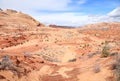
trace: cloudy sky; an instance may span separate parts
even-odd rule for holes
[[[47,24],[67,25],[68,26],[79,26],[92,23],[101,22],[110,22],[115,21],[120,22],[120,0],[0,0],[0,8],[5,9],[12,9],[16,10],[21,11],[30,15],[41,22]]]

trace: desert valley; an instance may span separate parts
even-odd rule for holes
[[[53,25],[47,26],[40,22],[39,22],[28,15],[14,10],[6,9],[8,10],[0,10],[0,81],[120,81],[120,22],[106,22],[91,24],[76,28],[72,28],[61,26]]]

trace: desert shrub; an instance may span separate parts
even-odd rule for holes
[[[103,42],[100,44],[103,45],[105,43]]]
[[[107,47],[103,47],[102,52],[101,58],[102,57],[108,57],[110,53],[108,52],[108,48]]]
[[[108,43],[109,42],[105,41],[105,44],[103,48],[102,49],[102,53],[101,57],[108,57],[110,55],[109,50]]]
[[[24,57],[32,57],[32,54],[29,52],[24,52]]]
[[[71,59],[67,62],[74,62],[78,59],[74,58],[72,59]]]
[[[15,65],[14,65],[10,59],[10,56],[6,55],[2,57],[2,61],[0,63],[0,70],[9,70],[16,71],[17,70]]]
[[[93,72],[95,73],[99,73],[101,70],[99,65],[95,65],[93,68]]]
[[[110,65],[110,70],[115,70],[117,65],[117,63],[115,62]]]
[[[52,58],[48,56],[42,56],[44,59],[45,60],[52,62],[62,62],[60,61],[56,58]]]
[[[86,44],[82,47],[84,48],[89,47],[89,44]]]
[[[2,60],[0,64],[1,64],[0,69],[7,69],[11,64],[11,62],[8,55],[6,55],[2,57]]]
[[[114,52],[110,53],[110,56],[114,56],[118,55],[118,52]]]
[[[116,66],[114,74],[115,78],[115,81],[120,81],[120,55],[117,55],[116,58]]]
[[[14,73],[12,74],[19,76],[17,77],[21,77],[21,75],[25,74],[24,70],[21,69],[25,69],[20,67],[19,67],[14,64],[11,60],[9,55],[6,55],[2,57],[2,61],[0,63],[0,70],[10,70],[10,71]]]
[[[97,54],[98,53],[93,53],[86,55],[89,57],[87,58],[92,58],[93,56]]]

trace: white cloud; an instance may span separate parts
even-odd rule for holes
[[[41,22],[49,24],[65,25],[72,26],[78,26],[92,23],[104,21],[110,21],[111,19],[109,17],[105,16],[95,16],[81,15],[83,14],[78,15],[78,13],[61,13],[63,14],[59,13],[55,13],[57,14],[42,14],[39,16],[34,17]]]
[[[12,9],[13,9],[24,12],[25,13],[29,14],[36,19],[43,23],[51,24],[66,25],[77,26],[93,23],[97,22],[118,21],[120,22],[120,7],[119,7],[115,9],[109,13],[104,15],[92,15],[94,16],[87,15],[81,12],[81,13],[72,12],[56,13],[43,13],[36,10],[57,11],[68,11],[74,9],[76,6],[73,8],[72,9],[69,5],[69,3],[71,3],[75,0],[0,0],[0,8],[7,9],[7,8]],[[82,4],[86,3],[88,1],[86,0],[78,0],[77,3],[81,5]]]
[[[112,11],[113,12],[108,13],[109,16],[116,17],[120,17],[120,7],[117,8]]]
[[[72,26],[70,25],[74,26],[78,25],[79,22],[79,26],[81,22],[80,21],[84,22],[85,21],[86,21],[87,16],[81,15],[81,13],[55,13],[56,14],[42,14],[38,16],[36,16],[36,19],[44,23],[53,24],[63,25],[67,25]],[[78,14],[80,15],[79,17]],[[77,14],[77,15],[76,15],[76,14]]]
[[[5,9],[8,8],[19,10],[23,11],[24,9],[24,11],[27,10],[64,10],[69,9],[68,4],[72,1],[70,0],[0,0],[0,7]]]
[[[118,8],[115,9],[109,13],[104,15],[93,15],[93,16],[87,15],[82,13],[55,13],[55,14],[41,14],[41,15],[34,17],[38,20],[44,23],[47,23],[47,24],[68,25],[68,26],[81,26],[81,25],[85,25],[86,24],[96,23],[96,22],[120,22],[120,17],[119,14],[116,13],[120,13]],[[111,15],[117,15],[117,17],[116,16],[114,17],[114,16],[110,16],[109,14],[114,12],[114,14]],[[117,12],[116,9],[118,10]],[[115,10],[116,12],[114,12]]]
[[[83,4],[87,2],[87,0],[79,0],[78,3],[79,4]]]

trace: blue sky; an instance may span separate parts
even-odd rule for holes
[[[0,0],[0,8],[5,9],[12,9],[16,10],[21,11],[30,15],[41,22],[46,24],[50,24],[65,25],[78,26],[92,23],[101,22],[109,22],[116,21],[120,22],[120,0]],[[118,16],[115,16],[116,15]]]

